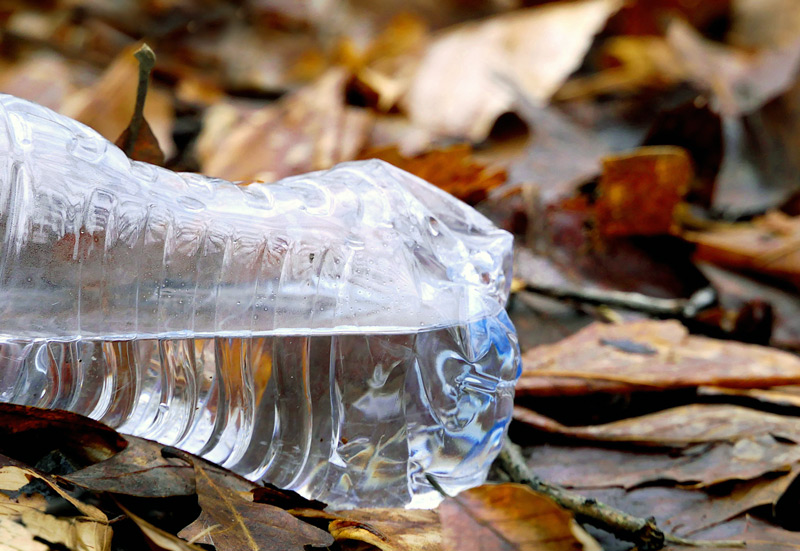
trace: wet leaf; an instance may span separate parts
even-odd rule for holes
[[[665,321],[643,320],[619,324],[607,325],[596,323],[557,343],[534,348],[523,355],[523,373],[516,390],[521,394],[535,394],[541,389],[548,389],[567,379],[573,379],[573,385],[580,381],[600,381],[625,385],[663,389],[710,385],[733,387],[772,386],[796,382],[800,376],[800,359],[789,353],[764,347],[691,335],[679,322],[673,320]],[[621,340],[653,350],[655,354],[636,354],[605,343]]]
[[[462,492],[455,497],[446,499],[438,508],[443,530],[443,549],[451,551],[492,549],[497,550],[541,551],[550,550],[600,550],[598,544],[575,522],[570,513],[559,507],[547,497],[536,493],[526,486],[515,484],[485,485]]]
[[[394,147],[368,150],[362,154],[362,158],[377,158],[386,161],[435,185],[469,204],[474,205],[485,199],[490,191],[503,184],[506,178],[505,170],[492,170],[476,161],[472,155],[473,151],[470,145],[463,144],[445,148],[432,150],[410,158],[403,155]]]
[[[197,461],[194,466],[199,504],[203,512],[197,520],[180,532],[178,536],[191,540],[198,535],[204,534],[198,542],[211,544],[222,549],[279,550],[304,550],[305,546],[329,546],[334,540],[329,534],[295,518],[284,510],[269,505],[254,503],[246,499],[249,493],[238,492],[212,471],[206,469]]]
[[[514,412],[515,419],[539,430],[583,440],[634,443],[653,446],[682,447],[705,443],[722,442],[731,442],[762,437],[768,435],[796,443],[800,442],[800,426],[794,418],[733,405],[689,404],[642,416],[600,425],[569,427],[525,408],[516,405]],[[740,450],[745,456],[753,450],[746,447]],[[756,449],[756,454],[762,453]]]
[[[204,173],[229,180],[258,180],[270,182],[286,176],[330,167],[339,162],[354,159],[365,143],[371,123],[371,117],[366,111],[344,105],[347,74],[342,70],[334,69],[318,79],[313,85],[303,88],[272,105],[268,105],[248,115],[229,129],[224,136],[200,135],[198,148]],[[204,145],[204,140],[212,140],[213,146]]]
[[[485,139],[496,120],[503,112],[512,111],[516,101],[514,88],[518,88],[529,98],[537,103],[546,101],[580,64],[594,36],[603,26],[607,18],[622,5],[615,0],[585,0],[576,2],[562,2],[501,15],[478,22],[471,22],[447,31],[433,41],[424,54],[408,92],[401,103],[414,123],[425,126],[440,134],[468,139],[475,142]]]

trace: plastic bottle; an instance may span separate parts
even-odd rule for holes
[[[420,179],[380,161],[356,162],[270,184],[238,185],[134,162],[93,130],[45,108],[11,96],[0,96],[0,401],[71,410],[96,418],[126,433],[147,437],[203,456],[251,478],[265,480],[338,506],[428,506],[439,499],[424,475],[433,475],[450,493],[480,483],[499,448],[511,414],[514,384],[520,371],[517,338],[503,308],[508,292],[512,238],[471,208]]]

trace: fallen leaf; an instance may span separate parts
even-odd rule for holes
[[[474,160],[472,147],[468,143],[440,149],[434,149],[410,158],[403,155],[395,148],[369,149],[361,154],[362,158],[376,158],[384,160],[433,184],[473,206],[485,199],[490,191],[503,184],[506,178],[505,170],[491,170]]]
[[[745,541],[747,551],[796,551],[800,546],[800,533],[782,529],[761,519],[748,515],[744,515],[732,521],[692,534],[693,538],[708,540]],[[665,551],[685,551],[686,547],[670,545],[665,547]],[[732,551],[741,550],[741,547],[715,547],[715,549],[723,551]]]
[[[50,551],[50,547],[41,542],[36,540],[36,536],[21,524],[12,520],[8,517],[0,515],[0,551]]]
[[[544,205],[548,205],[573,194],[579,185],[595,177],[601,170],[601,159],[609,154],[609,148],[599,136],[589,128],[583,127],[564,114],[551,107],[536,106],[530,102],[524,102],[520,108],[520,116],[530,127],[532,135],[529,144],[519,159],[513,162],[509,168],[509,186],[534,185],[538,195]]]
[[[685,231],[682,236],[688,241],[696,245],[695,259],[723,267],[765,274],[781,278],[800,288],[800,221],[800,217],[791,217],[777,211],[772,211],[749,222],[733,224],[718,224],[704,231]]]
[[[644,320],[612,325],[596,323],[557,343],[532,349],[523,354],[523,372],[516,388],[519,394],[536,394],[539,389],[550,389],[565,379],[604,381],[637,387],[646,387],[663,389],[710,385],[734,387],[772,386],[795,383],[800,377],[800,359],[789,353],[765,347],[690,335],[684,326],[674,320],[661,321]],[[609,342],[623,340],[642,345],[654,350],[655,354],[645,354],[628,351],[605,343]]]
[[[515,406],[514,419],[538,430],[583,440],[633,443],[650,446],[683,447],[706,443],[732,441],[768,435],[800,444],[800,427],[794,417],[783,416],[734,405],[691,404],[665,410],[655,413],[600,425],[569,427],[523,407]]]
[[[769,434],[730,442],[718,442],[695,446],[669,453],[638,449],[559,445],[551,444],[535,446],[529,450],[528,464],[534,474],[549,482],[577,488],[602,487],[620,487],[628,489],[647,483],[655,483],[659,481],[672,481],[682,484],[690,484],[694,487],[706,487],[732,480],[747,481],[757,479],[768,473],[785,472],[800,461],[800,450],[796,445],[778,441]]]
[[[89,126],[111,141],[115,140],[127,126],[134,110],[138,79],[138,64],[133,54],[138,48],[139,44],[134,44],[121,52],[96,83],[67,97],[59,111]],[[171,157],[175,151],[172,132],[175,117],[171,97],[165,92],[154,86],[150,87],[143,112],[166,156]]]
[[[438,551],[442,549],[442,525],[437,511],[416,509],[356,509],[347,511],[333,512],[338,518],[331,520],[328,529],[337,541],[349,539],[360,541],[374,546],[383,551]]]
[[[145,162],[160,166],[164,166],[165,157],[155,136],[146,119],[142,119],[138,134],[132,146],[131,152],[128,156],[133,160]],[[129,139],[131,128],[129,124],[114,143],[123,150]]]
[[[692,81],[713,94],[712,106],[727,116],[737,116],[753,112],[788,89],[794,82],[800,63],[800,39],[773,50],[767,50],[754,54],[711,42],[683,21],[673,19],[667,31],[667,40],[680,58]]]
[[[539,103],[547,101],[569,75],[579,66],[595,35],[622,3],[615,0],[585,0],[574,2],[559,2],[467,23],[446,31],[440,37],[435,37],[423,56],[409,89],[400,102],[413,122],[443,135],[464,138],[478,143],[487,137],[492,126],[500,115],[514,110],[516,87],[533,101]]]
[[[190,543],[168,532],[157,527],[136,515],[123,506],[118,504],[123,513],[135,523],[149,542],[158,549],[166,551],[204,551],[201,547]]]
[[[638,92],[644,89],[664,89],[685,80],[686,74],[673,49],[662,36],[634,36],[624,35],[611,37],[602,43],[599,54],[605,62],[603,68],[598,72],[572,78],[565,83],[557,92],[555,98],[561,101],[580,99],[608,94]]]
[[[199,154],[204,174],[230,180],[252,180],[273,181],[286,176],[330,167],[339,162],[354,159],[365,143],[372,119],[366,111],[344,105],[347,73],[340,69],[332,69],[313,84],[251,114],[233,126],[221,140],[202,133],[199,142],[210,139],[216,142],[216,147],[200,147]]]
[[[734,397],[740,397],[749,399],[761,404],[800,409],[800,386],[791,385],[763,389],[754,388],[750,389],[736,389],[708,386],[698,387],[697,391],[699,396],[713,396],[717,397],[722,396],[729,398]]]
[[[74,413],[58,410],[49,410],[4,403],[0,403],[0,453],[25,463],[33,465],[40,459],[54,450],[59,450],[70,457],[72,461],[87,465],[107,459],[125,448],[126,442],[117,432],[103,424]]]
[[[438,507],[442,525],[443,549],[456,551],[478,549],[533,551],[558,550],[600,550],[599,546],[575,521],[569,512],[561,508],[546,496],[536,493],[527,486],[517,484],[482,485],[460,493],[454,497],[448,498]]]
[[[717,539],[734,540],[742,538],[724,536],[709,528],[717,526],[753,509],[766,505],[771,505],[782,490],[775,485],[785,488],[794,478],[790,476],[784,476],[780,478],[757,483],[762,484],[763,493],[757,489],[749,495],[751,483],[742,484],[731,491],[719,491],[715,493],[709,493],[679,488],[651,486],[628,491],[617,488],[594,489],[590,488],[575,490],[587,497],[593,498],[633,515],[644,518],[655,517],[659,527],[678,536],[700,539]]]
[[[727,39],[740,46],[747,48],[775,48],[790,44],[795,41],[800,33],[800,13],[794,0],[731,0],[731,27]]]
[[[230,487],[213,472],[205,469],[197,461],[194,465],[198,498],[202,512],[199,518],[179,533],[179,537],[194,541],[194,537],[203,534],[202,538],[196,541],[200,543],[210,543],[218,548],[227,549],[304,550],[305,546],[330,546],[334,539],[329,534],[295,518],[284,510],[269,505],[254,503],[245,498],[250,493],[238,492]]]
[[[678,147],[661,146],[640,148],[634,151],[604,158],[602,174],[596,191],[597,197],[593,209],[599,233],[606,236],[643,235],[657,235],[670,233],[677,228],[675,217],[683,198],[688,191],[693,172],[690,159],[686,151]]]
[[[194,473],[193,466],[186,461],[162,454],[163,446],[155,442],[132,436],[124,436],[127,446],[123,450],[105,460],[61,477],[66,481],[94,492],[107,492],[142,497],[163,497],[195,494]]]
[[[72,551],[105,551],[110,549],[112,534],[106,515],[97,507],[80,501],[65,491],[50,477],[29,468],[11,467],[1,467],[0,472],[0,479],[5,487],[9,483],[14,482],[7,489],[17,485],[23,477],[29,480],[40,480],[80,512],[83,516],[71,517],[56,517],[34,507],[9,501],[0,504],[0,514],[4,510],[18,517],[27,530],[36,537],[54,544],[64,546]]]

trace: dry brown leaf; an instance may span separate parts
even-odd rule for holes
[[[669,409],[655,413],[605,424],[579,427],[567,426],[523,407],[515,406],[514,419],[541,431],[584,440],[634,443],[655,446],[680,447],[716,442],[731,442],[768,435],[800,444],[800,425],[796,418],[778,415],[734,405],[692,404]],[[741,450],[745,457],[749,449]]]
[[[177,536],[200,543],[208,543],[222,549],[276,550],[287,551],[295,550],[302,551],[307,546],[326,546],[332,544],[333,538],[328,533],[297,519],[282,509],[265,504],[254,503],[245,498],[250,496],[250,492],[239,492],[228,486],[225,479],[219,478],[215,472],[202,467],[199,462],[194,462],[198,500],[202,511],[200,517],[180,532]],[[194,539],[201,535],[200,539]]]
[[[590,488],[576,490],[582,495],[593,498],[633,515],[644,518],[655,517],[659,527],[679,536],[703,539],[742,539],[734,537],[730,538],[719,535],[712,536],[700,535],[711,527],[727,521],[757,507],[774,504],[782,490],[792,479],[792,475],[785,475],[776,479],[756,481],[737,485],[730,491],[704,492],[680,488],[651,486],[628,491],[617,488],[594,489]]]
[[[464,138],[477,142],[485,139],[496,120],[503,113],[514,110],[517,92],[536,103],[546,102],[573,71],[579,66],[595,35],[622,3],[616,0],[583,0],[575,2],[561,2],[514,12],[458,26],[435,38],[424,54],[409,89],[401,103],[415,124],[427,127],[440,134]]]
[[[443,531],[443,549],[449,551],[477,551],[490,549],[500,551],[547,551],[600,550],[599,546],[575,521],[569,512],[561,508],[546,496],[538,494],[526,486],[518,484],[482,485],[460,493],[454,497],[448,498],[438,507]]]
[[[66,98],[61,108],[61,112],[91,127],[111,141],[115,141],[129,123],[135,107],[138,78],[138,63],[133,54],[140,45],[135,44],[122,51],[95,84],[88,88],[79,91]],[[152,86],[148,93],[144,109],[144,113],[167,158],[176,152],[172,134],[175,115],[170,95]]]
[[[557,343],[532,349],[523,354],[523,374],[516,388],[519,394],[535,395],[541,392],[552,395],[552,389],[564,383],[573,388],[572,392],[585,381],[616,383],[618,390],[627,387],[676,388],[709,385],[732,387],[774,386],[793,383],[800,379],[800,359],[789,353],[765,347],[690,335],[684,326],[676,321],[642,320],[612,325],[596,323]]]
[[[644,235],[668,234],[676,228],[675,215],[683,198],[687,192],[693,175],[691,160],[683,148],[671,146],[653,146],[640,148],[627,153],[606,157],[603,161],[603,170],[597,189],[597,198],[593,206],[598,232],[607,236]]]
[[[384,551],[438,551],[442,549],[442,526],[437,511],[413,509],[357,509],[333,513],[339,518],[332,519],[328,529],[337,541],[348,539],[360,541],[370,544]]]
[[[800,446],[778,441],[768,434],[732,442],[718,442],[708,445],[701,445],[670,453],[636,449],[577,446],[542,445],[531,448],[528,463],[533,473],[545,480],[570,487],[617,487],[630,488],[643,484],[665,480],[705,487],[732,480],[754,480],[767,473],[784,472],[800,460]]]
[[[732,0],[731,5],[731,27],[728,38],[733,43],[750,48],[774,48],[793,43],[800,35],[800,11],[795,0]]]
[[[164,166],[165,156],[147,120],[143,118],[136,138],[128,155],[131,159],[148,163],[160,166]],[[131,128],[129,124],[114,143],[124,151],[129,139]]]
[[[46,484],[60,496],[76,508],[84,516],[72,517],[57,517],[46,513],[32,502],[23,502],[13,500],[0,493],[0,515],[13,517],[21,522],[32,535],[53,544],[62,545],[72,551],[106,551],[110,549],[112,534],[106,515],[96,507],[82,502],[68,494],[49,477],[31,469],[11,466],[0,468],[0,478],[3,482],[3,489],[10,489],[20,484],[24,480],[38,479]]]
[[[111,549],[112,530],[108,523],[85,517],[58,517],[33,509],[28,509],[21,514],[21,521],[29,531],[38,538],[56,545],[61,545],[72,551],[107,551]]]
[[[367,150],[362,154],[362,158],[376,158],[384,160],[433,184],[473,206],[485,199],[490,191],[503,184],[506,179],[506,171],[498,169],[492,170],[474,160],[472,147],[468,143],[432,150],[410,158],[403,155],[394,147]]]
[[[63,57],[51,52],[38,52],[24,59],[0,65],[0,88],[3,92],[35,102],[51,109],[58,111],[66,97],[77,91],[76,76],[86,72],[83,67],[76,63],[72,63]]]
[[[146,539],[156,548],[163,551],[203,551],[203,548],[188,542],[176,536],[157,527],[136,515],[118,503],[120,508],[137,526],[142,532]]]
[[[4,466],[0,468],[0,490],[7,491],[16,491],[26,485],[30,482],[30,478],[27,474],[26,470],[22,468],[14,466]]]
[[[680,58],[691,80],[703,88],[711,91],[715,100],[715,107],[724,115],[734,116],[751,113],[792,86],[800,64],[800,36],[787,45],[754,54],[711,42],[687,24],[679,20],[673,20],[667,31],[667,40]]]
[[[558,91],[555,97],[562,101],[593,97],[603,94],[626,92],[635,92],[645,88],[663,89],[678,83],[686,78],[686,73],[673,50],[662,36],[615,36],[608,39],[600,46],[603,58],[613,61],[610,66],[590,75],[571,78]]]
[[[697,391],[699,396],[711,396],[742,397],[754,400],[763,404],[794,408],[800,408],[800,386],[791,385],[783,386],[765,389],[735,389],[716,387],[711,386],[705,387],[698,387]]]
[[[198,153],[205,174],[230,180],[252,180],[272,181],[287,176],[330,167],[339,162],[353,159],[362,148],[369,133],[372,117],[364,110],[345,105],[345,88],[348,76],[343,69],[332,69],[308,87],[303,88],[281,100],[248,115],[228,129],[223,137],[213,136],[205,131],[200,135]],[[204,145],[210,141],[214,146]],[[219,134],[219,127],[213,131]]]
[[[749,222],[726,225],[721,224],[702,232],[690,231],[684,232],[683,237],[688,241],[697,245],[695,256],[697,260],[705,261],[724,267],[766,274],[787,280],[796,286],[800,286],[800,217],[790,217],[776,210]]]
[[[50,547],[35,539],[35,534],[31,533],[26,527],[5,516],[0,516],[0,551],[49,551]]]

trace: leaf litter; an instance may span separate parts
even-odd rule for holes
[[[800,131],[800,21],[792,1],[618,2],[611,0],[535,3],[512,0],[456,2],[290,2],[286,1],[97,3],[56,1],[43,3],[10,2],[4,9],[0,88],[76,117],[113,140],[124,131],[134,111],[137,69],[132,53],[144,39],[158,54],[133,157],[236,180],[271,180],[362,157],[383,156],[471,203],[518,236],[511,310],[525,355],[511,435],[522,443],[533,473],[645,519],[653,516],[662,529],[699,539],[747,540],[749,550],[797,549],[796,519],[800,398],[798,358],[796,236]],[[330,511],[291,492],[258,486],[207,462],[148,441],[124,436],[79,416],[5,405],[0,412],[0,550],[121,549],[135,546],[159,549],[272,549],[317,545],[348,549],[627,549],[624,538],[582,528],[588,522],[522,486],[498,483],[464,492],[431,511],[382,510]]]

